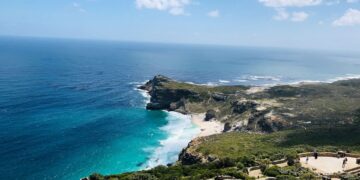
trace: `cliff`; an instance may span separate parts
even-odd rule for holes
[[[164,76],[158,75],[139,88],[148,91],[151,96],[151,100],[146,109],[155,110],[164,110],[180,112],[184,114],[195,113],[206,113],[206,121],[211,119],[225,123],[224,132],[233,131],[275,132],[275,131],[298,128],[319,126],[320,127],[341,125],[354,123],[356,119],[356,115],[360,110],[360,80],[350,80],[331,83],[303,84],[295,85],[281,85],[267,88],[263,88],[246,86],[209,86],[192,84],[176,81]]]
[[[224,123],[224,133],[195,139],[180,153],[178,162],[168,166],[160,166],[149,170],[106,176],[94,174],[87,178],[92,180],[123,179],[222,179],[226,177],[234,179],[255,179],[248,176],[249,167],[259,166],[264,173],[270,169],[269,165],[273,161],[285,159],[289,162],[294,162],[298,153],[305,152],[310,152],[315,149],[326,152],[336,152],[340,150],[345,150],[351,152],[360,153],[360,79],[339,81],[332,83],[300,84],[296,85],[282,85],[265,88],[245,86],[209,86],[192,84],[176,81],[164,76],[159,75],[138,88],[148,91],[151,96],[150,103],[146,105],[148,110],[164,110],[180,112],[184,114],[197,113],[206,113],[204,121],[220,121]],[[307,169],[293,163],[279,171],[279,177],[287,179],[317,179],[316,174]]]

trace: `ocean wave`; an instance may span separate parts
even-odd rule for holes
[[[287,83],[283,83],[283,84],[296,85],[309,84],[326,83],[332,83],[337,81],[346,80],[356,79],[360,79],[360,74],[346,74],[346,75],[328,79],[326,80],[303,80],[295,81]]]
[[[138,91],[144,98],[144,102],[146,107],[146,104],[150,103],[151,96],[150,95],[146,90],[143,90],[138,88],[134,88],[134,90]]]
[[[234,80],[234,81],[239,82],[257,81],[281,81],[281,77],[277,76],[270,76],[264,75],[266,76],[260,75],[244,75],[239,78]]]
[[[360,79],[360,74],[346,74],[346,75],[334,78],[327,80],[328,83],[331,83],[337,81],[345,80],[356,79]]]
[[[219,80],[219,83],[224,84],[230,83],[232,81],[224,80]]]
[[[139,82],[137,81],[127,83],[130,85],[135,85],[139,86],[147,83],[149,81],[146,80],[146,81]]]
[[[182,149],[186,147],[191,140],[200,132],[200,129],[193,125],[191,121],[191,117],[188,115],[184,115],[179,113],[173,112],[167,112],[168,114],[167,118],[168,122],[166,126],[160,127],[160,129],[168,134],[167,138],[163,140],[160,140],[160,146],[155,149],[154,150],[144,168],[147,169],[155,167],[159,165],[165,165],[176,162],[178,160],[178,156]]]

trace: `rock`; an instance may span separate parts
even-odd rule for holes
[[[230,123],[228,122],[224,124],[224,127],[223,132],[227,132],[231,130],[231,128],[232,128]]]
[[[179,155],[179,162],[184,165],[190,165],[198,163],[203,163],[207,161],[207,159],[200,153],[196,152],[196,148],[202,141],[202,139],[200,138],[196,138],[189,143],[187,147],[183,149]]]
[[[180,153],[179,158],[180,160],[183,165],[190,165],[198,163],[201,163],[202,162],[202,158],[200,157],[196,154],[190,153],[185,149]]]
[[[222,93],[214,93],[213,95],[212,93],[212,98],[216,101],[225,101],[227,98],[227,96]]]
[[[207,158],[208,163],[209,162],[214,162],[212,161],[218,160],[218,158],[212,155],[208,155]]]
[[[180,84],[179,83],[171,79],[161,75],[156,75],[153,79],[149,81],[144,85],[140,86],[139,89],[148,91],[151,97],[150,102],[147,106],[147,109],[152,110],[168,110],[173,111],[186,112],[187,111],[183,108],[184,104],[183,100],[187,99],[191,99],[193,101],[200,100],[200,95],[192,90],[184,88],[172,88]]]
[[[185,104],[186,100],[185,99],[181,99],[180,101],[170,103],[170,106],[168,110],[171,111],[186,111],[185,108]]]
[[[205,115],[205,119],[203,120],[208,121],[216,117],[216,112],[213,110],[208,110]]]
[[[164,104],[158,103],[154,102],[156,103],[151,102],[146,105],[146,109],[153,110],[160,110],[165,109],[168,107]]]
[[[251,110],[255,110],[257,105],[257,103],[253,101],[243,100],[239,101],[234,101],[236,102],[232,103],[233,111],[235,113],[241,114],[245,112],[246,111]]]

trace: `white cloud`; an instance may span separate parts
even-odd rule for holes
[[[277,8],[275,9],[277,13],[273,18],[276,20],[280,21],[285,20],[289,20],[295,22],[301,22],[306,20],[309,16],[307,13],[303,12],[294,12],[290,13],[288,12],[283,8]]]
[[[209,12],[206,14],[210,17],[211,17],[215,18],[220,16],[220,14],[219,10],[214,10]]]
[[[262,3],[266,6],[271,7],[277,7],[275,8],[284,7],[297,7],[312,6],[321,4],[322,0],[260,0],[258,1]]]
[[[136,6],[140,9],[144,8],[148,9],[152,9],[164,11],[168,11],[170,14],[175,15],[187,15],[189,14],[185,12],[185,6],[189,5],[191,1],[192,0],[136,0]]]
[[[306,20],[309,16],[307,13],[303,12],[293,12],[292,14],[291,21],[296,22],[301,22]]]
[[[349,8],[343,16],[333,22],[333,25],[336,26],[347,26],[360,25],[360,10],[353,9]]]
[[[290,13],[286,10],[287,8],[296,7],[314,6],[319,5],[325,1],[328,2],[331,0],[258,0],[258,1],[266,6],[274,8],[276,12],[276,15],[272,18],[280,21],[285,20],[289,20],[295,22],[301,22],[306,20],[309,16],[307,13],[303,12],[294,12]]]
[[[347,0],[348,3],[355,3],[360,2],[360,0]]]
[[[87,11],[83,8],[82,7],[79,3],[75,2],[72,3],[73,8],[77,10],[78,11],[83,13]]]
[[[280,20],[279,21],[288,19],[289,17],[289,13],[283,8],[277,8],[275,9],[277,13],[273,18],[276,20]]]

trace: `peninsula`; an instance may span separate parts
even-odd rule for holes
[[[275,177],[279,179],[317,179],[320,173],[300,165],[300,154],[314,151],[334,153],[341,152],[356,154],[360,154],[360,79],[343,80],[331,83],[302,83],[294,85],[279,85],[265,88],[261,87],[241,86],[213,86],[199,85],[176,81],[160,74],[138,88],[147,91],[152,98],[145,108],[152,110],[166,110],[192,115],[193,122],[202,128],[202,132],[199,137],[191,141],[188,146],[180,153],[178,162],[167,166],[160,166],[149,170],[106,176],[95,174],[91,175],[88,179],[203,179],[220,178],[255,179],[251,172],[253,167],[257,167],[261,170],[260,175],[266,177]],[[358,171],[348,171],[353,173],[339,172],[338,177],[356,178]]]

